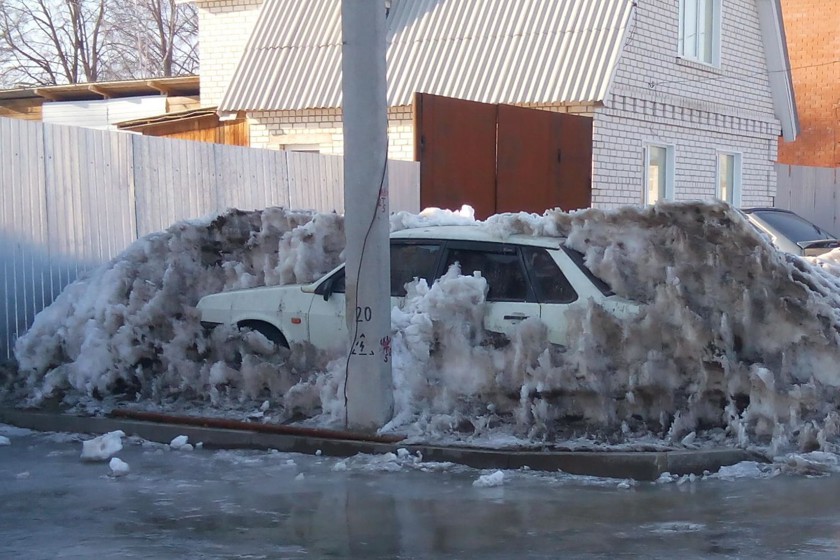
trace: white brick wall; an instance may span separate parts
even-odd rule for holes
[[[679,1],[673,0],[648,0],[637,3],[634,20],[606,107],[597,111],[594,124],[593,173],[593,206],[604,207],[641,203],[643,199],[644,147],[651,142],[675,145],[675,199],[681,200],[714,198],[715,190],[718,150],[742,153],[742,206],[772,205],[776,185],[774,166],[780,124],[773,111],[755,0],[727,0],[723,2],[720,69],[710,68],[677,59]]]
[[[266,148],[294,148],[300,146],[317,146],[320,153],[339,155],[343,153],[342,113],[340,109],[311,109],[299,111],[265,111],[248,113],[251,146]],[[390,107],[388,117],[389,159],[413,161],[414,157],[413,124],[412,108],[408,106]]]
[[[198,0],[194,2],[198,8],[199,20],[200,69],[201,75],[201,101],[204,106],[218,105],[232,77],[257,18],[263,0]]]

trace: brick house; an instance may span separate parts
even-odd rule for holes
[[[680,200],[721,198],[742,206],[772,205],[776,188],[775,164],[780,134],[790,141],[797,137],[798,126],[779,0],[445,0],[391,0],[388,5],[389,157],[413,160],[415,151],[413,92],[586,115],[593,118],[591,200],[597,208],[652,202],[663,198]],[[203,105],[218,105],[221,113],[248,116],[251,146],[342,153],[340,50],[340,0],[194,0],[199,13]]]
[[[827,167],[840,167],[840,58],[840,15],[836,0],[782,0],[782,6],[793,78],[793,82],[801,124],[801,133],[795,142],[780,142],[778,162],[793,165]]]

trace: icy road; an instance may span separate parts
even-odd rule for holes
[[[742,464],[712,476],[642,483],[520,471],[479,471],[447,464],[431,464],[409,455],[359,456],[346,460],[284,453],[214,451],[185,447],[183,440],[169,446],[122,438],[122,449],[101,447],[120,461],[82,461],[83,436],[33,433],[0,424],[0,558],[55,559],[124,558],[186,559],[241,558],[400,558],[404,559],[491,558],[837,558],[840,554],[840,475],[808,476],[786,472],[777,465]]]

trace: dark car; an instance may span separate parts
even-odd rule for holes
[[[828,232],[791,211],[777,208],[747,208],[742,210],[755,227],[769,236],[776,247],[785,252],[802,256],[817,256],[830,251],[840,246],[840,239]]]

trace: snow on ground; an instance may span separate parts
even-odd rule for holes
[[[395,415],[383,431],[405,434],[415,441],[458,442],[489,447],[547,445],[576,449],[728,446],[759,447],[771,454],[820,451],[835,455],[840,449],[840,343],[840,281],[840,251],[814,262],[779,253],[732,208],[720,203],[660,203],[653,207],[498,215],[478,223],[467,209],[392,216],[392,230],[445,223],[469,223],[502,236],[518,233],[566,237],[566,245],[585,253],[587,266],[620,296],[640,302],[643,310],[637,319],[618,321],[594,303],[572,319],[572,341],[565,350],[547,344],[544,324],[526,320],[508,345],[486,344],[481,322],[485,280],[451,273],[429,287],[423,280],[411,286],[403,308],[392,311]],[[225,326],[205,334],[194,306],[203,295],[229,289],[312,281],[341,262],[344,239],[342,216],[271,208],[256,212],[229,211],[208,222],[183,222],[133,243],[123,254],[71,285],[41,314],[15,347],[20,372],[4,389],[5,399],[36,407],[51,399],[76,410],[99,411],[115,406],[188,412],[335,427],[343,420],[343,356],[320,355],[311,348],[294,348],[288,356],[255,332],[246,337]]]

